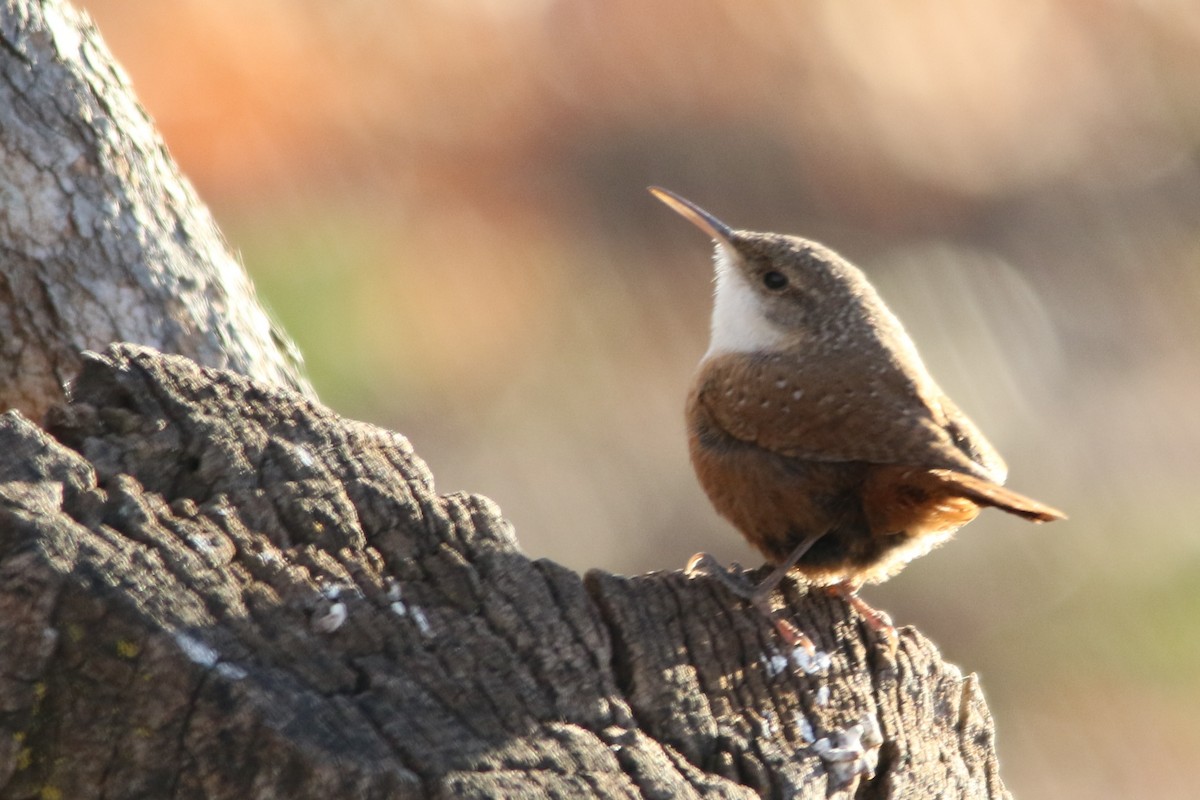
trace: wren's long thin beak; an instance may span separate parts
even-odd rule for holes
[[[730,227],[705,210],[694,203],[666,189],[652,185],[649,189],[650,193],[669,207],[694,224],[718,242],[728,246],[732,244],[733,232]]]

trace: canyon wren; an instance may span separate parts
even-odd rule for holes
[[[798,237],[733,229],[693,203],[665,189],[651,187],[651,193],[715,240],[715,292],[710,341],[686,403],[690,456],[700,483],[713,505],[776,569],[758,586],[742,583],[705,554],[694,556],[687,571],[712,574],[775,619],[768,596],[789,571],[795,569],[810,586],[829,586],[859,609],[874,627],[892,630],[887,617],[856,598],[859,587],[887,579],[912,560],[947,540],[985,507],[995,507],[1037,523],[1065,518],[1061,511],[1002,487],[1008,469],[994,448],[935,383],[902,326],[861,271],[828,248]],[[806,639],[786,622],[775,620],[781,634],[793,643]]]

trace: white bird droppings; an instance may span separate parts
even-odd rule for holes
[[[823,737],[813,744],[813,748],[821,758],[830,774],[840,787],[848,785],[856,777],[860,775],[870,778],[874,776],[883,739],[877,719],[874,715],[864,715],[862,721],[834,734],[833,738]]]
[[[190,661],[208,668],[212,667],[219,661],[219,653],[215,650],[197,639],[185,633],[177,633],[174,638],[176,643]]]
[[[216,673],[231,680],[240,680],[245,679],[248,675],[246,670],[234,664],[227,662],[221,662],[216,665]]]
[[[298,446],[296,449],[297,458],[303,466],[311,468],[316,464],[315,459],[309,450],[303,446]]]
[[[413,619],[422,635],[427,636],[432,635],[432,628],[424,612],[420,607],[412,606],[409,610]]]
[[[789,660],[786,656],[776,654],[768,658],[764,654],[760,659],[768,676],[772,678],[776,677],[788,667]]]
[[[794,711],[794,722],[802,742],[807,743],[811,743],[815,741],[815,733],[811,723],[800,710]]]
[[[315,632],[328,634],[332,633],[339,629],[348,617],[348,609],[345,603],[341,601],[332,602],[325,610],[318,609],[311,619],[311,626]]]
[[[791,659],[795,666],[807,675],[823,674],[831,668],[831,656],[823,651],[816,651],[810,655],[806,649],[801,647],[795,647],[791,654]]]

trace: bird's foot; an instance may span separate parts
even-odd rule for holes
[[[816,657],[817,651],[815,644],[807,635],[789,621],[768,607],[760,610],[772,621],[776,631],[788,649],[788,651],[803,650],[810,659]]]
[[[703,575],[714,578],[733,594],[752,603],[773,625],[779,636],[790,650],[801,648],[810,656],[815,655],[816,649],[812,640],[789,621],[783,618],[772,606],[770,597],[784,575],[775,571],[758,585],[746,578],[739,565],[735,563],[728,567],[723,566],[711,554],[701,552],[689,559],[684,572],[689,576]]]
[[[840,583],[828,588],[829,593],[842,599],[863,617],[864,621],[869,629],[880,636],[886,644],[891,660],[895,659],[899,642],[898,633],[889,615],[885,612],[871,606],[856,593],[860,587],[849,583]]]

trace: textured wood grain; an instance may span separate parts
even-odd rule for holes
[[[992,748],[992,724],[975,681],[943,662],[927,639],[905,628],[895,662],[840,599],[802,596],[785,581],[789,611],[829,660],[807,666],[783,657],[769,623],[714,582],[667,572],[629,578],[596,571],[584,578],[558,565],[525,557],[499,509],[481,496],[436,494],[431,476],[402,435],[341,418],[300,396],[138,347],[120,346],[87,358],[70,405],[52,413],[46,432],[11,411],[0,427],[0,797],[698,797],[1005,797]]]

